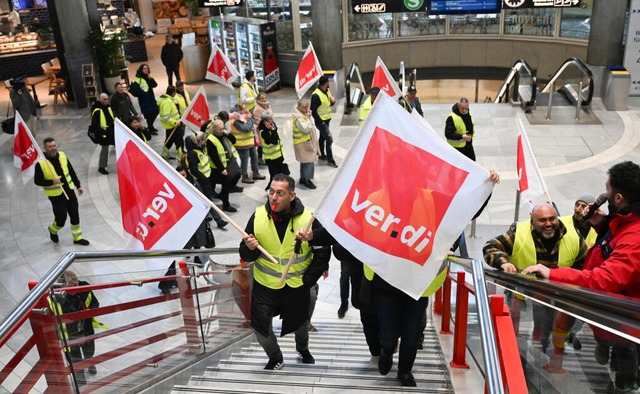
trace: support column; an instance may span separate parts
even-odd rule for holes
[[[338,0],[311,1],[311,13],[313,22],[312,27],[312,41],[314,49],[320,61],[323,70],[336,70],[336,74],[335,78],[336,88],[331,88],[338,98],[343,94],[342,90],[344,71],[342,44],[343,33],[342,18],[342,2]]]

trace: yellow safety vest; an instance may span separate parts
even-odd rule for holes
[[[146,80],[147,79],[145,79],[141,77],[136,77],[134,81],[136,83],[138,83],[142,91],[146,93],[147,92],[149,91],[149,86]]]
[[[241,102],[241,91],[243,87],[246,89],[248,98],[256,98],[257,94],[253,86],[251,86],[248,82],[244,82],[238,91],[238,102]],[[256,105],[255,100],[252,100],[254,101],[243,103],[245,104],[247,109],[252,112]]]
[[[359,115],[359,126],[363,126],[362,125],[368,114],[373,104],[371,101],[371,97],[369,96],[361,106],[360,108]]]
[[[260,132],[260,139],[262,143],[262,148],[265,161],[266,160],[274,160],[278,158],[283,156],[283,147],[281,139],[279,139],[277,144],[266,144]]]
[[[292,119],[292,123],[293,139],[294,145],[296,145],[310,140],[312,136],[308,133],[302,132],[297,126],[296,119],[300,119],[303,122],[310,122],[310,120],[303,116],[294,115]]]
[[[236,138],[236,143],[233,145],[238,148],[246,148],[254,146],[255,142],[253,130],[247,131],[248,132],[243,132],[235,128],[234,124],[236,120],[230,122],[230,130]],[[240,119],[243,123],[247,123],[247,119]]]
[[[445,280],[448,273],[448,265],[443,271],[438,274],[423,293],[421,297],[429,297],[435,293],[441,287]],[[363,264],[364,274],[365,278],[369,281],[373,280],[375,273],[367,264]]]
[[[164,93],[158,100],[160,122],[162,127],[168,130],[175,128],[178,124],[180,120],[180,114],[177,107],[173,97],[172,97]]]
[[[54,302],[51,297],[47,297],[48,304],[50,309],[53,313],[54,316],[62,316],[64,313],[62,309],[62,305],[58,302]],[[99,328],[107,330],[110,329],[107,325],[101,322],[94,317],[92,319],[92,326],[95,328]],[[61,330],[58,326],[58,331],[64,339],[69,339],[68,332],[66,328],[66,323],[61,323]],[[90,291],[85,301],[85,305],[88,310],[92,300],[92,294]],[[69,351],[69,348],[65,348],[64,351]]]
[[[463,135],[467,133],[466,126],[462,117],[453,112],[448,115],[453,119],[456,130],[456,134]],[[463,148],[467,142],[463,140],[453,140],[447,139],[447,142],[452,146],[456,148]],[[471,119],[473,125],[473,120],[471,117]]]
[[[212,163],[205,149],[204,151],[199,149],[195,149],[199,161],[198,164],[198,168],[199,172],[203,174],[207,178],[209,178],[211,174]],[[185,158],[187,167],[189,169],[188,156]]]
[[[92,112],[92,118],[96,111],[100,111],[100,126],[103,131],[106,131],[108,127],[105,114],[102,108],[95,108]],[[108,110],[113,120],[115,118],[111,107],[108,107]],[[103,133],[102,137],[104,141],[107,137],[106,134]]]
[[[512,253],[510,257],[511,263],[515,265],[518,270],[522,270],[537,263],[536,249],[532,234],[531,223],[528,221],[524,221],[517,224],[515,238]],[[576,231],[567,231],[560,240],[558,262],[558,267],[571,267],[579,253],[580,237]]]
[[[321,101],[321,103],[317,110],[317,114],[323,121],[331,119],[331,94],[328,88],[325,94],[320,88],[316,88],[312,95],[318,95]]]
[[[256,209],[254,220],[254,235],[264,249],[281,264],[276,264],[271,261],[261,254],[254,265],[254,277],[257,282],[271,289],[280,289],[284,287],[285,283],[292,288],[297,288],[303,285],[302,277],[307,268],[311,263],[313,256],[312,249],[308,242],[301,242],[301,252],[293,262],[283,284],[279,284],[283,270],[294,251],[295,233],[287,230],[282,244],[276,229],[265,207],[261,206]],[[311,210],[305,209],[303,213],[293,218],[292,228],[304,228],[312,217]]]
[[[186,91],[184,91],[184,97],[181,93],[176,93],[175,99],[179,113],[182,116],[187,108],[190,104],[191,103],[191,99],[189,93]]]
[[[71,190],[75,190],[75,186],[69,173],[68,164],[68,158],[64,152],[59,152],[59,160],[66,182]],[[47,160],[40,160],[39,164],[43,173],[44,179],[53,181],[56,178],[61,178],[58,174],[54,172],[55,170],[52,164]],[[57,185],[43,186],[46,196],[51,197],[55,197],[63,194],[62,185]]]
[[[559,217],[559,220],[563,222],[568,231],[574,230],[580,234],[578,230],[574,225],[573,217],[574,216],[570,215]],[[585,240],[585,241],[590,249],[595,243],[597,236],[596,231],[592,228],[591,228]]]
[[[216,149],[216,154],[219,156],[222,163],[222,169],[226,169],[228,160],[226,152],[222,143],[219,139],[212,134],[207,135],[207,140],[211,141],[214,145]],[[213,160],[209,160],[210,166],[212,168],[217,169],[216,165]]]

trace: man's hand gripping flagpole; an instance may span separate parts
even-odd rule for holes
[[[282,275],[280,279],[279,285],[283,284],[289,271],[291,266],[295,260],[298,256],[300,250],[302,239],[298,239],[295,244],[294,251],[289,260],[283,271]],[[311,217],[304,231],[306,234],[310,230],[315,219],[315,216],[311,216]]]

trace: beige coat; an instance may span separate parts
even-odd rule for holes
[[[311,140],[298,144],[294,144],[294,148],[296,160],[301,163],[314,163],[319,155],[318,132],[314,124],[313,118],[311,116],[307,116],[302,113],[295,107],[292,116],[292,124],[304,133],[310,134]]]

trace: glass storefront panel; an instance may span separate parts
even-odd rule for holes
[[[510,35],[545,36],[550,37],[554,36],[556,20],[556,10],[552,8],[543,8],[541,9],[534,9],[512,10],[506,12],[504,18],[504,35]]]
[[[461,34],[499,34],[499,26],[500,14],[469,14],[467,15],[454,15],[450,16],[450,35]]]
[[[590,22],[593,6],[593,0],[581,0],[581,7],[573,7],[561,10],[561,14],[560,37],[568,38],[587,39],[589,38],[590,26]]]
[[[445,33],[446,27],[446,17],[438,15],[428,15],[425,13],[403,13],[398,15],[398,28],[397,33],[399,37],[417,36],[424,35],[440,35]]]
[[[284,0],[271,0],[270,2],[271,20],[275,21],[276,25],[277,45],[278,51],[287,50],[294,50],[294,32],[292,18],[291,2]]]
[[[246,5],[248,9],[248,16],[254,18],[268,20],[267,9],[267,0],[245,0]]]
[[[393,13],[386,13],[384,14],[351,14],[348,18],[348,36],[350,42],[357,41],[379,39],[389,38],[393,37]]]
[[[310,1],[300,1],[300,20],[301,38],[301,42],[302,50],[306,50],[308,46],[312,39],[312,26],[311,5]]]

